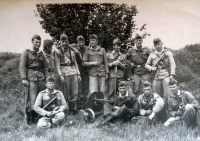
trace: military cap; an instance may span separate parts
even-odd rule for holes
[[[117,38],[118,39],[114,39],[113,41],[113,45],[121,45],[121,41]]]
[[[76,40],[79,41],[85,41],[85,38],[81,35],[79,35]]]
[[[98,36],[94,34],[91,34],[89,37],[90,41],[91,39],[95,39],[98,40]]]
[[[169,86],[170,84],[171,86],[176,84],[177,86],[178,84],[177,80],[173,79],[172,78],[169,82]]]
[[[148,81],[146,81],[143,83],[143,87],[149,87],[150,86],[151,88],[151,83]]]
[[[60,40],[63,41],[68,40],[68,36],[66,34],[62,34],[60,37]]]
[[[34,39],[41,40],[41,38],[38,34],[34,34],[36,35],[33,35],[32,40],[33,42]]]
[[[163,42],[158,38],[157,38],[153,40],[153,43],[156,44]]]
[[[181,83],[178,85],[181,90],[185,90],[188,89],[188,85],[184,82],[182,83]]]
[[[118,85],[118,87],[128,86],[126,85],[128,84],[124,81],[120,81]]]
[[[49,76],[46,78],[46,82],[55,82],[55,78],[51,76]]]
[[[135,38],[135,40],[140,39],[141,39],[143,38],[139,35],[136,35]]]
[[[48,39],[44,40],[43,46],[44,50],[49,47],[53,45],[53,41]]]

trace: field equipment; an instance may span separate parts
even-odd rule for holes
[[[166,50],[160,57],[158,60],[152,67],[157,67],[157,69],[159,64],[164,65],[166,65],[162,62],[166,55]],[[155,77],[156,71],[152,71],[150,75],[151,80],[153,80]]]

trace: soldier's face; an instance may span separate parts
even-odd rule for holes
[[[121,46],[117,45],[113,45],[114,50],[117,52],[119,52],[121,48]]]
[[[47,89],[53,90],[55,86],[55,83],[53,82],[46,82],[46,85]]]
[[[135,42],[136,46],[142,46],[142,44],[143,40],[141,39],[136,39]]]
[[[159,44],[154,44],[155,49],[158,51],[162,51],[163,47],[162,49],[162,42],[157,43]]]
[[[143,90],[145,96],[150,96],[152,92],[151,89],[150,85],[149,87],[144,87]]]
[[[84,41],[78,41],[79,48],[80,46],[81,48],[84,47],[85,43]]]
[[[120,86],[118,89],[120,94],[123,96],[125,96],[127,91],[127,87],[125,86]]]
[[[98,41],[95,39],[90,39],[90,44],[92,47],[97,46]]]
[[[52,46],[49,46],[46,50],[48,54],[51,54],[52,48]]]
[[[68,40],[63,40],[61,41],[61,45],[65,50],[67,48],[69,43]]]
[[[39,51],[40,45],[41,47],[41,40],[35,39],[34,38],[32,42],[33,46],[33,50],[38,51]]]
[[[175,85],[171,85],[169,86],[171,93],[175,95],[178,94],[178,88],[177,84],[173,84]]]

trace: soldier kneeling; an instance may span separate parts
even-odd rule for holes
[[[113,120],[117,119],[122,119],[124,121],[130,121],[132,117],[137,116],[139,113],[138,109],[138,105],[137,100],[135,95],[129,92],[128,93],[128,88],[126,82],[122,81],[118,84],[118,91],[119,91],[117,95],[115,96],[114,97],[114,105],[112,106],[109,104],[108,103],[104,104],[104,114],[105,122],[115,121]]]
[[[39,115],[43,117],[39,119],[37,126],[39,128],[46,128],[62,126],[61,125],[65,117],[65,111],[68,110],[68,105],[64,97],[62,92],[58,90],[54,89],[55,85],[55,79],[51,77],[47,77],[46,82],[46,90],[40,92],[37,97],[34,107],[35,112],[39,114]]]

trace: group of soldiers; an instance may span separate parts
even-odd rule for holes
[[[104,122],[112,122],[119,118],[125,121],[134,121],[144,117],[152,122],[162,122],[167,127],[178,121],[183,121],[187,125],[198,124],[198,113],[199,105],[191,93],[183,90],[178,86],[178,82],[174,78],[176,65],[171,51],[163,47],[162,41],[158,38],[153,40],[154,48],[153,50],[146,47],[142,46],[143,38],[138,35],[135,38],[135,45],[131,46],[127,51],[121,52],[121,42],[118,38],[113,40],[113,50],[106,53],[105,49],[98,44],[98,36],[94,34],[89,36],[89,46],[85,46],[85,39],[82,35],[78,36],[75,44],[70,44],[66,34],[62,34],[59,41],[60,45],[54,51],[52,50],[54,43],[52,40],[44,40],[43,47],[43,51],[40,50],[41,42],[41,37],[37,35],[32,36],[32,48],[24,51],[21,57],[19,68],[21,79],[25,89],[26,95],[26,118],[28,124],[34,123],[38,121],[37,128],[47,128],[59,126],[63,123],[66,114],[72,113],[74,114],[77,108],[77,100],[82,101],[82,103],[86,103],[91,94],[97,92],[101,92],[104,96],[103,100],[110,101],[103,104],[103,112]]]

